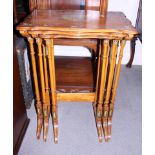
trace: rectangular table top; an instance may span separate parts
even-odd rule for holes
[[[17,26],[17,30],[28,31],[52,31],[57,30],[65,32],[71,32],[75,31],[76,33],[85,32],[113,32],[126,33],[132,35],[138,34],[135,28],[133,27],[131,23],[122,12],[107,12],[107,16],[100,16],[100,15],[99,11],[92,11],[90,10],[86,12],[85,10],[34,10],[30,15],[26,17],[24,21]]]

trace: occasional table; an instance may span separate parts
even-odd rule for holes
[[[19,30],[23,37],[26,37],[29,43],[30,49],[31,60],[34,82],[36,99],[37,119],[37,138],[39,139],[43,127],[43,138],[46,142],[47,137],[50,113],[52,114],[53,127],[54,133],[54,140],[56,144],[58,141],[58,101],[92,102],[94,111],[99,140],[101,143],[103,132],[104,134],[105,141],[109,141],[111,137],[112,117],[114,109],[114,103],[122,59],[124,46],[125,46],[126,40],[131,40],[137,33],[136,29],[132,26],[130,21],[125,16],[122,12],[109,12],[103,16],[100,15],[99,11],[94,11],[74,10],[34,10],[21,24],[17,26],[17,30]],[[54,56],[54,43],[55,39],[63,39],[96,39],[99,41],[99,45],[97,53],[95,53],[95,60],[89,57],[74,57],[60,56],[58,57]],[[115,64],[117,59],[117,65]]]

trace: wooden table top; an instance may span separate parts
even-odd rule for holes
[[[93,11],[89,10],[86,14],[85,10],[34,10],[30,15],[26,17],[24,21],[17,26],[17,30],[24,31],[51,31],[72,32],[76,32],[76,34],[84,32],[92,32],[101,33],[105,32],[112,33],[125,33],[130,35],[134,35],[138,33],[137,32],[135,28],[133,27],[131,23],[122,12],[108,12],[106,17],[101,17],[99,11]]]

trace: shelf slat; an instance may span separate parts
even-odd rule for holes
[[[94,102],[95,97],[95,93],[58,93],[57,96],[57,100],[60,101],[64,101],[71,102],[69,101],[73,102],[71,101],[86,102]]]

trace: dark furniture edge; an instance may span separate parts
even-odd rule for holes
[[[23,140],[27,129],[30,121],[31,120],[27,118],[24,123],[23,127],[20,133],[20,135],[14,148],[13,149],[13,154],[16,155],[17,155]]]

